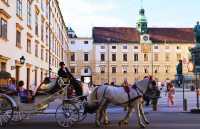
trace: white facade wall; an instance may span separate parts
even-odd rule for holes
[[[93,53],[93,39],[91,38],[83,37],[80,37],[76,38],[71,38],[69,44],[69,52],[75,54],[75,61],[70,61],[69,64],[69,68],[74,67],[75,67],[75,73],[73,73],[75,77],[80,78],[83,76],[92,76],[92,73],[94,69],[93,67],[95,59],[95,55]],[[84,61],[84,54],[87,53],[88,55],[88,61]],[[87,67],[88,69],[88,73],[85,73],[84,71]],[[87,40],[87,43],[83,43],[86,42]],[[69,56],[71,56],[70,53]],[[69,59],[71,58],[69,57],[68,57]]]
[[[48,76],[49,64],[49,59],[47,62],[45,61],[46,55],[46,51],[49,51],[49,47],[48,45],[50,41],[46,42],[46,32],[46,25],[47,27],[49,22],[46,16],[46,6],[44,6],[44,10],[42,10],[41,5],[42,0],[36,0],[32,1],[31,8],[32,15],[31,16],[31,28],[27,26],[27,0],[22,0],[22,15],[21,20],[16,14],[16,0],[9,0],[8,5],[2,1],[0,1],[0,7],[1,11],[0,14],[0,18],[4,18],[4,14],[8,14],[10,18],[6,19],[7,23],[7,40],[0,38],[0,55],[7,58],[6,61],[6,71],[11,73],[12,77],[16,78],[16,66],[20,66],[19,75],[19,80],[23,80],[27,85],[27,68],[30,68],[30,79],[29,85],[39,84],[44,77]],[[66,55],[68,39],[65,25],[63,21],[62,16],[60,13],[58,5],[57,0],[51,0],[51,7],[52,11],[51,20],[51,35],[54,36],[55,42],[52,42],[51,38],[51,47],[56,45],[55,49],[52,47],[51,54],[54,59],[54,62],[51,62],[52,73],[56,74],[59,66],[58,65],[60,61],[66,60]],[[17,25],[18,23],[22,27],[21,32],[21,48],[16,47],[16,33]],[[35,36],[35,15],[37,9],[39,11],[38,16],[38,26],[39,26],[38,30],[39,36]],[[44,27],[43,31],[44,37],[44,41],[41,40],[41,30],[42,18],[44,18]],[[27,53],[27,41],[28,37],[31,41],[31,53]],[[19,61],[21,56],[24,56],[26,60],[24,65],[20,65]],[[38,43],[38,57],[35,56],[35,44]],[[41,47],[43,47],[43,54],[44,60],[41,59]],[[43,3],[44,5],[48,5],[48,1],[44,0]],[[37,68],[37,77],[35,77],[35,71]],[[63,39],[62,37],[58,35],[62,35]],[[49,56],[47,54],[47,59]]]

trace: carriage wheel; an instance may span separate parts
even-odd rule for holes
[[[28,116],[23,112],[19,111],[14,111],[13,116],[11,120],[12,122],[17,123],[22,122],[24,119],[25,118]]]
[[[0,96],[0,127],[6,126],[10,121],[12,119],[13,115],[13,110],[12,103],[6,98],[2,96]]]
[[[84,109],[86,102],[87,101],[83,101],[79,102],[77,106],[79,110],[79,117],[78,122],[80,122],[84,120],[87,116],[87,113],[84,114]]]
[[[77,122],[79,119],[79,114],[78,109],[74,104],[70,103],[64,103],[57,107],[55,118],[56,116],[56,120],[59,126],[67,128],[73,126],[75,122]]]

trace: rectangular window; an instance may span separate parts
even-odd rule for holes
[[[116,61],[116,54],[112,54],[112,61]]]
[[[42,22],[41,25],[41,40],[44,41],[44,22]]]
[[[20,48],[21,48],[21,32],[18,30],[16,30],[16,46]]]
[[[27,25],[30,26],[31,26],[31,19],[32,13],[31,6],[31,2],[28,0],[27,1]]]
[[[72,53],[71,56],[71,61],[75,61],[75,53]]]
[[[124,47],[123,45],[123,49],[127,49],[127,45],[125,45]]]
[[[31,53],[31,40],[29,39],[27,39],[27,52],[30,53]]]
[[[137,50],[138,48],[138,46],[134,46],[134,49]]]
[[[181,53],[177,53],[177,61],[181,60]]]
[[[123,61],[127,62],[127,54],[123,54]]]
[[[49,42],[49,38],[48,35],[49,35],[48,32],[49,34],[48,29],[48,25],[46,25],[46,43],[47,47],[49,43],[48,40]]]
[[[165,55],[165,60],[166,62],[170,61],[170,55],[171,54],[167,53]]]
[[[35,43],[35,56],[38,57],[38,43]]]
[[[100,55],[100,59],[103,63],[105,60],[105,55],[106,54],[102,53]]]
[[[126,74],[127,72],[127,66],[124,66],[123,69],[123,73]]]
[[[148,73],[148,68],[145,68],[144,71],[146,73]]]
[[[112,69],[112,73],[116,73],[116,67],[113,66]]]
[[[0,37],[7,40],[7,21],[2,18],[0,20]]]
[[[38,25],[38,16],[35,12],[35,33],[38,37],[38,30],[39,32],[38,28],[39,30]]]
[[[112,46],[112,49],[116,49],[116,46]]]
[[[138,68],[134,68],[134,73],[137,74],[138,74]]]
[[[16,6],[16,14],[20,17],[22,17],[22,0],[17,0],[16,3],[17,1]]]
[[[49,51],[47,49],[46,52],[46,56],[45,61],[48,62],[48,55]]]
[[[44,49],[41,45],[41,60],[44,60]]]
[[[144,54],[144,61],[147,62],[148,60],[148,54]]]
[[[75,67],[71,66],[70,68],[70,72],[73,73],[75,73]]]
[[[88,53],[84,53],[84,61],[88,62],[86,61],[90,60],[88,58]]]
[[[159,56],[157,52],[155,55],[154,53],[154,61],[158,61],[159,60]]]
[[[182,48],[179,46],[177,46],[177,50],[180,50]]]
[[[101,74],[105,73],[105,67],[103,66],[101,66],[100,69]]]
[[[88,44],[88,41],[84,41],[84,44]]]
[[[134,61],[137,62],[139,58],[138,59],[138,54],[136,52],[134,55]]]
[[[46,2],[46,16],[48,20],[49,16],[49,10],[50,12],[49,7],[49,2]]]
[[[71,44],[75,44],[75,43],[74,39],[72,42],[71,40]]]
[[[165,66],[165,73],[169,73],[170,66],[169,68],[169,66]]]
[[[105,46],[102,46],[99,48],[104,49],[105,49]]]
[[[6,63],[5,62],[1,62],[0,65],[0,71],[6,71]]]
[[[158,46],[154,46],[154,49],[159,49],[159,47]]]

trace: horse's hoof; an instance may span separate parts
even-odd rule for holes
[[[151,123],[149,121],[145,121],[145,124],[149,125]]]
[[[96,127],[98,128],[102,127],[101,126],[100,122],[95,122]]]
[[[124,126],[125,125],[128,125],[128,121],[123,121]]]
[[[128,125],[128,121],[126,121],[122,120],[118,122],[119,126],[126,125]]]
[[[118,124],[120,127],[122,125],[123,121],[119,121]]]
[[[147,127],[143,124],[139,124],[139,128],[143,129]]]
[[[102,124],[106,125],[110,125],[111,122],[109,121],[104,121],[104,123]]]

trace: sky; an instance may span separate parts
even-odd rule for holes
[[[193,27],[196,23],[196,22],[200,20],[200,0],[143,0],[142,5],[140,0],[58,0],[60,5],[61,11],[63,15],[65,23],[68,27],[72,27],[76,33],[78,37],[91,37],[92,33],[92,27],[136,27],[136,21],[138,16],[139,10],[142,6],[145,10],[145,13],[147,18],[149,27]]]

